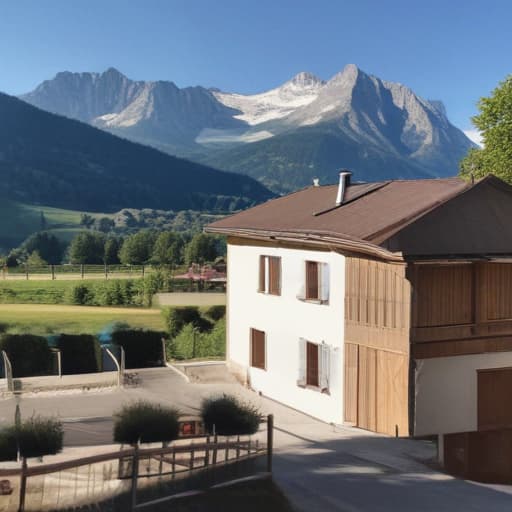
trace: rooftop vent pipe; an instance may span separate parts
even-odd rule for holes
[[[339,183],[337,195],[336,200],[336,206],[340,206],[343,203],[346,190],[350,184],[350,178],[352,174],[350,171],[344,169],[339,172]]]

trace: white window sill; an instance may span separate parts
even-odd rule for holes
[[[302,302],[311,304],[320,305],[327,305],[329,304],[329,300],[312,299],[308,299],[300,297],[297,296],[297,299]]]
[[[317,386],[310,385],[304,384],[300,382],[297,382],[298,387],[309,390],[324,394],[330,395],[329,389],[327,388],[323,388],[323,389]]]

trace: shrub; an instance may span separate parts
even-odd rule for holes
[[[210,318],[215,322],[219,321],[219,320],[224,318],[226,314],[226,306],[224,305],[215,305],[210,307],[205,311],[205,315]]]
[[[162,366],[164,363],[163,359],[162,342],[163,333],[158,331],[154,331],[138,329],[126,329],[122,330],[117,330],[112,332],[112,342],[122,347],[125,352],[125,362],[126,368],[136,368],[152,366]]]
[[[13,334],[4,334],[0,341],[0,349],[6,351],[12,366],[13,376],[16,378],[43,375],[47,375],[52,372],[54,356],[51,351],[45,338],[40,336],[24,334],[17,335]]]
[[[177,439],[179,431],[179,412],[177,409],[149,403],[144,401],[140,401],[133,404],[126,405],[114,415],[114,425],[113,436],[115,442],[125,444],[135,444],[139,442],[147,443],[156,442],[165,442]]]
[[[209,331],[213,326],[212,322],[202,317],[198,307],[194,306],[184,306],[182,307],[168,308],[164,310],[165,321],[168,326],[170,338],[173,338],[177,336],[186,324],[191,324],[201,332]]]
[[[186,359],[216,357],[225,355],[225,346],[226,328],[225,319],[221,319],[210,332],[202,332],[190,323],[185,325],[177,336],[168,342],[169,355],[177,359]]]
[[[76,305],[89,305],[93,304],[94,298],[94,293],[88,285],[80,283],[72,287],[68,294],[67,302]]]
[[[70,374],[93,373],[101,371],[102,367],[102,358],[100,345],[96,337],[91,335],[75,335],[61,334],[57,339],[56,346],[61,350],[62,374]]]
[[[63,431],[61,422],[52,418],[45,418],[36,416],[22,422],[20,426],[10,426],[3,429],[0,433],[0,457],[4,460],[12,460],[13,452],[15,461],[18,445],[21,457],[40,457],[47,455],[56,454],[62,450],[63,442]]]
[[[204,399],[201,405],[201,414],[206,430],[211,433],[214,432],[221,435],[251,435],[258,431],[261,420],[260,412],[256,407],[251,404],[243,402],[234,396],[228,395]]]

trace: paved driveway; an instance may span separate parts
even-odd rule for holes
[[[266,413],[275,413],[275,438],[274,477],[292,501],[298,511],[311,512],[401,511],[406,512],[511,511],[512,497],[509,487],[485,486],[452,478],[424,464],[435,458],[435,447],[429,442],[389,438],[355,429],[335,427],[323,423],[246,390],[235,383],[225,382],[213,382],[206,384],[191,384],[171,369],[161,368],[139,371],[144,384],[139,388],[97,392],[25,396],[21,401],[22,417],[36,413],[58,415],[64,420],[67,446],[77,446],[87,444],[107,444],[111,442],[112,414],[122,403],[141,398],[177,405],[184,413],[196,413],[202,397],[222,393],[234,393],[253,401]],[[0,401],[0,422],[10,421],[14,413],[15,403],[13,399]]]

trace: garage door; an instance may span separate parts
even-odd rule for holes
[[[344,392],[345,414],[344,418],[346,422],[354,424],[361,428],[391,435],[408,435],[408,375],[407,356],[403,354],[393,353],[360,345],[345,343],[345,387]]]
[[[500,369],[478,370],[478,430],[499,429],[499,428],[512,427],[512,407],[510,404],[510,397],[512,393],[512,368],[502,368]]]

